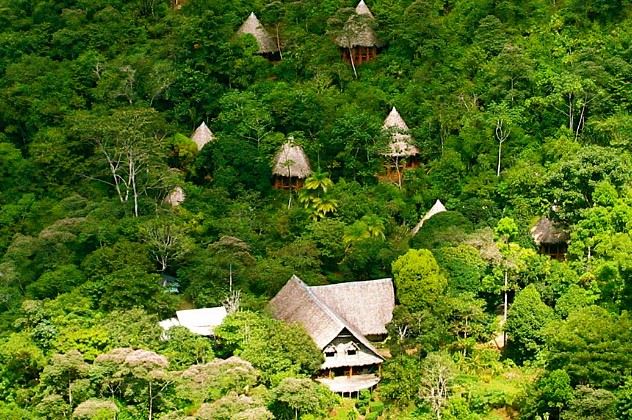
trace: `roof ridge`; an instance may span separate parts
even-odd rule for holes
[[[386,278],[377,279],[369,280],[361,280],[346,282],[337,283],[322,285],[310,286],[306,286],[310,288],[326,288],[340,286],[342,285],[355,284],[379,282],[387,282],[392,281],[392,277],[388,277]]]
[[[314,293],[309,286],[305,283],[297,276],[293,275],[290,281],[297,281],[301,287],[303,287],[316,304],[342,326],[338,333],[338,334],[345,328],[357,339],[378,357],[384,359],[377,351],[365,336],[357,330],[355,326],[333,310],[326,303],[321,301]]]
[[[310,287],[297,276],[294,274],[290,280],[298,281],[299,285],[305,289],[305,290],[315,303],[329,315],[341,324],[342,327],[345,327],[346,320],[345,320],[337,314],[327,305],[318,298],[313,292]]]

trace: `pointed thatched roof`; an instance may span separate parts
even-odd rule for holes
[[[259,47],[259,53],[263,54],[268,53],[273,53],[278,52],[278,47],[276,42],[274,39],[266,30],[253,12],[249,16],[237,31],[237,34],[250,34],[255,38]]]
[[[546,217],[541,217],[538,221],[531,229],[531,235],[534,241],[537,245],[546,244],[555,244],[567,242],[570,238],[570,234],[561,227]]]
[[[371,18],[375,18],[374,17],[372,13],[364,1],[365,0],[361,0],[358,4],[355,9],[355,13],[358,15],[365,15]]]
[[[419,150],[412,143],[412,138],[409,133],[409,128],[395,107],[393,107],[383,124],[383,130],[388,131],[391,135],[391,141],[389,145],[389,150],[383,155],[394,157],[407,157],[419,155]]]
[[[425,222],[437,214],[447,211],[447,210],[444,206],[440,200],[436,200],[435,204],[431,208],[423,217],[415,227],[413,228],[412,233],[413,235],[417,234],[422,227]]]
[[[194,132],[191,138],[196,144],[199,152],[207,143],[214,141],[214,135],[205,123],[206,122],[202,122]]]
[[[355,14],[351,16],[345,24],[342,33],[336,37],[335,41],[337,45],[343,48],[352,48],[357,46],[364,47],[380,47],[382,44],[371,26],[371,22],[374,18],[373,14],[363,0],[361,0],[356,7]]]
[[[383,360],[376,350],[360,330],[368,331],[372,334],[382,334],[385,330],[385,326],[382,322],[390,322],[394,305],[394,296],[392,283],[390,279],[377,280],[375,284],[371,281],[326,286],[309,287],[296,276],[293,276],[270,302],[269,307],[272,313],[276,318],[289,322],[295,322],[301,324],[320,349],[324,349],[329,345],[343,332],[347,332],[379,360]],[[344,314],[352,319],[345,319]]]
[[[292,138],[289,138],[287,142],[283,145],[277,154],[274,161],[273,172],[274,175],[285,177],[296,177],[302,179],[307,178],[312,172],[310,166],[309,161],[302,148],[294,143]]]
[[[177,186],[164,198],[164,203],[173,206],[171,207],[176,207],[185,201],[186,196],[182,188]]]

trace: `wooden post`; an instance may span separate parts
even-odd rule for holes
[[[353,374],[353,369],[351,365],[349,368],[349,376],[350,378]]]

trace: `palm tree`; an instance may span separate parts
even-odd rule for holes
[[[311,176],[306,179],[304,183],[304,188],[311,190],[320,190],[324,193],[326,193],[328,188],[332,187],[334,185],[332,180],[329,178],[329,174],[325,172],[317,171],[319,172],[314,172]]]

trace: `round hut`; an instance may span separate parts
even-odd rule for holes
[[[202,122],[194,132],[191,138],[197,146],[198,152],[208,143],[214,141],[214,135],[205,123],[206,122]]]
[[[419,151],[417,147],[412,144],[413,140],[409,132],[409,128],[395,107],[393,107],[383,124],[382,129],[390,135],[390,142],[387,149],[382,155],[386,157],[385,168],[386,172],[385,177],[388,179],[401,184],[402,171],[415,168],[419,166]]]
[[[340,47],[343,60],[355,66],[371,60],[377,56],[379,49],[382,45],[372,27],[374,19],[373,14],[363,0],[360,0],[355,9],[355,13],[348,19],[343,28],[342,33],[337,36],[335,40],[336,44]]]
[[[249,16],[240,27],[237,32],[238,35],[252,35],[255,39],[259,48],[257,53],[271,60],[277,60],[280,58],[279,51],[279,46],[277,40],[268,33],[253,12]]]
[[[305,179],[312,173],[308,159],[302,148],[298,145],[294,143],[291,137],[280,149],[275,158],[273,168],[273,184],[275,189],[287,189],[294,190],[302,188]]]
[[[535,243],[539,248],[540,253],[561,261],[565,259],[570,237],[569,233],[561,227],[546,217],[541,217],[535,225],[530,230],[531,235]]]

